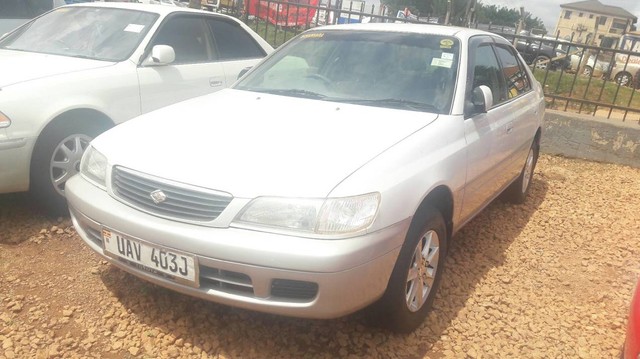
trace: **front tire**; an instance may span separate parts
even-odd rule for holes
[[[31,163],[30,180],[30,190],[36,202],[44,208],[50,215],[64,215],[67,211],[67,204],[64,195],[65,184],[68,179],[79,172],[80,159],[92,139],[107,129],[103,126],[85,121],[69,120],[59,122],[44,130],[36,143]]]
[[[391,276],[386,292],[376,306],[376,314],[378,322],[385,327],[395,332],[404,333],[412,332],[422,324],[432,306],[441,280],[447,249],[448,238],[444,218],[436,209],[429,207],[417,213],[410,227]]]
[[[535,58],[533,62],[534,68],[542,70],[546,70],[548,66],[549,68],[550,62],[550,58],[549,58],[545,56],[539,56]]]

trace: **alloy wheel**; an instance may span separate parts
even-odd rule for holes
[[[56,146],[52,155],[49,167],[50,180],[55,189],[60,195],[64,196],[64,190],[66,181],[74,175],[78,173],[80,169],[80,161],[84,152],[93,138],[83,134],[74,134],[67,137]]]
[[[535,149],[531,148],[527,157],[524,171],[523,175],[522,186],[521,190],[523,194],[526,192],[533,174],[533,167],[535,156],[534,150]]]
[[[433,230],[428,230],[421,238],[415,247],[407,277],[406,290],[406,305],[411,312],[416,312],[422,308],[426,301],[433,287],[436,276],[440,254],[440,241],[437,233]]]

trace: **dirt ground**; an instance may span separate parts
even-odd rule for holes
[[[452,242],[440,291],[425,325],[410,335],[396,335],[368,326],[362,312],[336,320],[323,321],[287,318],[228,307],[177,294],[142,281],[101,261],[76,235],[67,218],[47,219],[21,194],[0,196],[0,358],[429,358],[618,358],[624,339],[629,302],[640,268],[640,169],[542,155],[527,203],[518,206],[496,201],[463,229]]]

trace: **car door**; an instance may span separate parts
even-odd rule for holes
[[[536,121],[539,99],[537,94],[533,91],[529,74],[524,65],[510,46],[506,44],[498,44],[494,46],[500,65],[501,74],[506,85],[506,100],[501,106],[505,108],[507,115],[497,120],[496,125],[500,128],[496,133],[496,141],[493,146],[493,156],[498,160],[496,186],[500,189],[507,185],[521,172],[532,141],[532,137],[536,130]]]
[[[237,80],[238,76],[243,69],[251,67],[258,63],[266,54],[263,48],[257,43],[255,39],[236,22],[231,19],[212,17],[207,19],[207,23],[211,31],[215,49],[215,53],[219,62],[223,66],[225,75],[225,82],[229,86]]]
[[[488,36],[474,36],[469,41],[469,53],[466,95],[465,102],[470,104],[473,91],[476,87],[483,85],[491,89],[493,97],[493,106],[485,112],[474,110],[465,110],[465,137],[467,142],[468,154],[467,176],[461,213],[461,218],[465,221],[483,208],[486,203],[493,198],[495,191],[496,169],[499,165],[499,158],[495,156],[494,146],[502,129],[503,118],[509,116],[507,109],[501,106],[506,97],[506,89],[500,73],[500,66],[493,47],[493,40]]]
[[[174,103],[190,98],[214,92],[228,86],[225,74],[224,65],[218,61],[210,30],[206,20],[207,16],[186,14],[181,14],[168,17],[160,27],[148,46],[148,50],[157,45],[169,45],[175,50],[175,61],[171,64],[156,66],[146,66],[142,65],[138,67],[138,74],[140,86],[141,109],[143,113]]]

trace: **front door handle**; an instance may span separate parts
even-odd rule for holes
[[[215,78],[210,78],[209,81],[210,86],[213,87],[219,87],[223,85],[223,81],[220,80]]]

